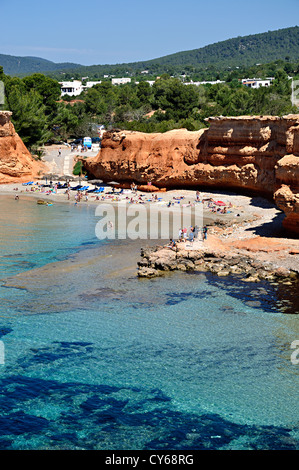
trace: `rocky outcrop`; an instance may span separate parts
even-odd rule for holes
[[[278,207],[287,215],[283,222],[284,227],[290,231],[295,233],[299,233],[299,193],[293,193],[289,186],[283,185],[279,190],[275,192],[274,197],[275,202]]]
[[[276,182],[278,189],[274,194],[274,200],[276,204],[286,215],[286,217],[283,222],[284,227],[290,231],[293,232],[299,233],[299,146],[298,142],[299,138],[299,127],[297,127],[297,133],[293,132],[293,139],[291,143],[290,149],[293,153],[285,156],[279,160],[275,168]]]
[[[184,161],[185,155],[191,158],[199,152],[196,148],[203,131],[189,132],[185,130],[173,130],[163,134],[156,133],[150,134],[135,132],[106,132],[103,137],[100,151],[97,158],[84,160],[84,166],[88,173],[106,181],[115,180],[119,182],[134,182],[140,185],[146,185],[151,181],[155,187],[175,188],[179,185],[190,186],[194,185],[193,171]]]
[[[275,170],[276,186],[288,185],[293,193],[299,193],[299,150],[297,156],[293,154],[287,155],[280,159],[277,163]],[[299,134],[299,127],[298,132]]]
[[[241,250],[235,249],[216,249],[209,246],[193,250],[188,250],[183,247],[171,248],[162,246],[143,248],[141,251],[141,258],[138,264],[137,274],[139,278],[151,278],[163,275],[173,271],[208,271],[220,277],[225,277],[229,275],[237,275],[246,282],[257,282],[261,280],[273,281],[276,280],[283,280],[288,282],[292,279],[298,279],[299,270],[294,270],[280,265],[276,263],[266,262],[261,262],[257,257],[253,257]]]
[[[12,113],[8,111],[0,111],[0,183],[15,183],[22,182],[36,178],[43,167],[42,163],[35,160],[34,159],[15,130],[11,120]]]
[[[299,115],[289,115],[284,117],[263,116],[217,117],[207,119],[209,128],[194,132],[182,129],[169,131],[163,134],[148,134],[136,132],[106,132],[103,137],[101,150],[96,158],[84,160],[84,167],[91,176],[107,181],[114,180],[124,183],[133,182],[141,185],[150,182],[157,187],[171,189],[183,187],[190,188],[213,187],[247,191],[270,196],[276,193],[275,201],[283,211],[286,204],[278,192],[283,185],[287,185],[296,200],[299,189],[298,163],[299,159]],[[285,227],[299,232],[296,204],[294,208],[290,198],[287,203],[292,206],[286,216]]]

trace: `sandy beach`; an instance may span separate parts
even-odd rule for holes
[[[36,181],[33,185],[13,184],[6,184],[0,185],[0,195],[21,198],[33,198],[52,204],[56,203],[86,205],[95,207],[103,203],[115,205],[127,204],[137,209],[141,204],[147,208],[156,209],[160,212],[179,209],[183,207],[203,207],[203,221],[208,227],[208,235],[205,245],[214,248],[243,251],[249,253],[263,261],[274,261],[284,268],[291,269],[298,271],[299,261],[299,240],[284,232],[282,228],[283,213],[270,201],[260,197],[252,197],[231,192],[211,191],[197,192],[193,190],[174,190],[156,193],[127,190],[120,190],[104,184],[102,193],[87,192],[98,187],[85,181],[81,184],[88,186],[87,191],[72,190],[77,186],[77,182],[71,182],[69,190],[57,187],[55,180],[53,184],[53,188],[43,187],[44,181]],[[199,249],[203,244],[201,235],[191,243],[187,241],[183,245],[184,249],[191,250]],[[174,236],[177,243],[179,238]]]
[[[201,191],[177,189],[164,192],[145,192],[127,189],[121,191],[116,186],[102,185],[102,192],[90,192],[100,187],[83,180],[81,186],[89,188],[85,190],[75,190],[78,184],[74,182],[70,183],[69,191],[65,188],[60,188],[55,181],[52,188],[44,187],[45,182],[40,180],[31,185],[25,185],[21,183],[0,184],[0,195],[6,195],[19,198],[32,197],[50,203],[64,203],[98,204],[103,202],[108,203],[123,203],[153,205],[160,208],[193,207],[202,204],[205,216],[209,218],[211,222],[216,221],[224,225],[233,221],[237,223],[263,219],[263,224],[269,223],[283,213],[272,203],[263,198],[244,196],[233,192],[215,191]]]

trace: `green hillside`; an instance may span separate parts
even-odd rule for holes
[[[0,54],[0,64],[3,68],[5,74],[10,75],[28,75],[33,73],[46,72],[60,70],[70,69],[74,69],[81,66],[77,64],[71,63],[55,63],[48,60],[36,57],[22,57]]]
[[[240,66],[247,67],[259,63],[267,63],[288,57],[290,61],[294,61],[299,60],[299,26],[270,32],[235,38],[220,42],[198,49],[181,52],[143,63],[149,65],[154,63],[164,65],[200,65],[204,66],[211,65],[215,65],[220,67],[229,66],[233,67]]]
[[[68,78],[76,74],[80,76],[89,76],[89,78],[101,78],[105,74],[121,75],[126,73],[133,75],[145,69],[151,74],[161,74],[165,72],[172,73],[183,69],[197,71],[212,68],[219,70],[240,67],[248,67],[258,64],[263,64],[281,60],[287,60],[291,62],[299,61],[299,26],[274,31],[229,39],[193,50],[180,52],[151,60],[128,63],[85,66],[69,63],[57,64],[47,60],[34,57],[17,57],[5,55],[0,55],[0,63],[3,67],[6,74],[11,75],[27,75],[38,72],[43,72],[55,78],[61,78],[62,73],[66,74]]]
[[[119,75],[128,73],[133,75],[143,70],[148,70],[150,74],[172,73],[186,71],[200,71],[208,68],[220,70],[238,67],[248,67],[258,64],[263,64],[286,59],[291,62],[295,62],[299,61],[299,26],[259,34],[235,38],[220,42],[201,48],[177,53],[148,61],[142,61],[124,64],[107,65],[96,65],[74,69],[67,71],[71,74],[81,74],[81,76],[87,76],[96,78],[100,78],[105,74],[112,74]]]

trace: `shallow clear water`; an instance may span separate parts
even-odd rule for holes
[[[16,201],[3,197],[0,202],[1,241],[0,274],[1,281],[0,334],[5,350],[5,364],[0,366],[0,449],[295,449],[299,449],[298,388],[299,365],[291,364],[291,343],[299,338],[298,315],[296,300],[297,285],[284,288],[264,283],[250,285],[237,278],[219,278],[210,274],[194,273],[176,273],[154,280],[139,280],[136,276],[136,264],[143,241],[101,242],[94,237],[96,220],[93,208],[68,205],[38,206],[32,199]]]

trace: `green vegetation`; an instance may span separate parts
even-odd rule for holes
[[[13,111],[12,120],[17,131],[29,149],[34,151],[51,139],[58,141],[77,138],[88,135],[92,137],[97,137],[97,125],[102,124],[108,129],[116,128],[149,132],[163,132],[177,128],[186,128],[190,130],[197,130],[206,126],[205,118],[219,115],[228,116],[269,114],[274,115],[282,115],[298,111],[291,103],[291,81],[288,77],[288,73],[298,73],[298,65],[287,61],[265,65],[260,69],[263,73],[271,71],[276,78],[270,87],[255,89],[245,87],[238,79],[236,71],[230,72],[225,83],[220,83],[197,86],[184,84],[181,79],[164,74],[151,86],[147,81],[134,82],[114,87],[108,79],[84,92],[74,100],[67,96],[61,99],[59,82],[43,74],[35,74],[21,78],[6,76],[0,66],[0,78],[5,84],[6,103],[1,108]],[[243,69],[242,77],[248,77],[258,69]]]
[[[44,59],[33,57],[18,57],[0,54],[0,63],[3,67],[5,74],[22,76],[40,72],[44,73],[58,80],[66,80],[88,76],[90,80],[95,79],[100,79],[107,75],[140,77],[141,71],[147,70],[149,75],[153,77],[165,73],[172,75],[184,73],[199,80],[211,80],[214,75],[226,73],[237,68],[242,69],[281,60],[296,63],[299,59],[299,26],[273,31],[229,39],[200,48],[188,51],[179,52],[152,60],[110,65],[109,64],[101,65],[83,66],[79,64],[65,63],[58,64]]]
[[[83,165],[82,161],[77,161],[74,166],[73,171],[73,175],[78,176],[82,176],[82,174],[86,174],[83,171]]]
[[[194,65],[199,64],[203,66],[212,65],[218,68],[229,67],[248,67],[257,63],[266,63],[280,59],[284,59],[287,55],[290,60],[298,60],[299,30],[299,26],[289,28],[258,34],[235,38],[220,42],[195,50],[181,52],[143,63],[146,65],[156,64],[181,65]]]
[[[150,79],[166,72],[172,76],[185,74],[194,80],[212,80],[218,77],[224,79],[233,70],[240,71],[251,67],[256,68],[258,64],[267,64],[282,61],[297,63],[299,59],[299,26],[274,31],[235,38],[209,45],[205,47],[188,51],[179,52],[156,59],[125,64],[108,65],[78,66],[49,73],[52,78],[67,80],[84,76],[88,76],[90,80],[97,79],[102,79],[104,75],[129,76],[141,79],[145,79],[141,72],[146,70]]]
[[[15,76],[19,75],[21,76],[30,75],[36,73],[42,72],[44,73],[58,70],[62,71],[66,69],[74,69],[82,66],[74,63],[55,63],[51,61],[41,58],[35,57],[23,57],[0,54],[0,65],[3,67],[5,74]]]

